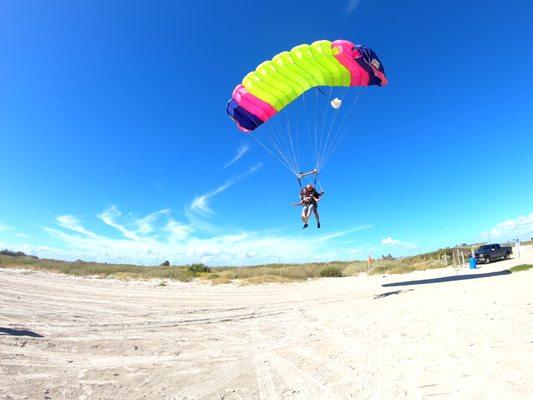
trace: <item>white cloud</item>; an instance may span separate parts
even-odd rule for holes
[[[10,236],[15,236],[13,237],[21,238],[26,239],[24,238],[29,238],[29,236],[21,232],[17,232],[17,231],[14,227],[1,223],[0,224],[0,232],[4,232],[9,233]]]
[[[215,191],[210,193],[195,197],[195,198],[191,204],[190,209],[193,211],[200,213],[209,214],[213,213],[212,209],[209,207],[208,202],[209,198],[215,195],[221,191],[217,192]]]
[[[399,245],[401,242],[398,240],[391,239],[393,238],[389,236],[381,240],[381,242],[383,245],[394,246]]]
[[[373,228],[373,225],[372,225],[366,224],[368,225],[362,225],[349,229],[341,231],[336,232],[322,236],[318,239],[317,240],[322,242],[325,241],[337,238],[342,236],[346,236],[347,234],[356,232]]]
[[[417,247],[416,245],[412,243],[406,242],[400,240],[394,239],[390,236],[387,237],[381,240],[381,244],[387,246],[396,247],[400,247],[413,249]]]
[[[136,220],[136,224],[140,233],[145,234],[149,233],[154,231],[154,224],[159,217],[169,213],[169,209],[163,209],[156,212],[150,214],[145,217]]]
[[[494,238],[512,239],[517,238],[526,238],[533,235],[533,211],[527,215],[504,221],[497,224],[491,229],[482,233],[482,237],[487,238],[489,237]]]
[[[124,215],[115,205],[95,216],[104,224],[115,229],[107,235],[86,229],[79,220],[69,214],[57,217],[55,222],[59,227],[43,226],[44,231],[48,234],[49,242],[47,246],[38,246],[22,243],[8,247],[40,256],[71,260],[80,259],[97,261],[156,265],[167,259],[175,264],[185,264],[193,262],[202,262],[212,265],[236,265],[265,263],[278,261],[289,262],[324,261],[335,259],[351,259],[356,253],[354,246],[337,246],[333,240],[339,237],[349,237],[359,231],[372,228],[370,225],[363,225],[333,233],[323,234],[319,232],[304,232],[299,229],[286,234],[286,230],[251,231],[213,227],[214,233],[203,230],[204,226],[188,221],[179,221],[174,218],[169,210],[161,210],[142,218],[136,218],[129,213]],[[158,223],[150,223],[150,229],[146,229],[139,221],[154,220]]]
[[[63,215],[56,218],[56,222],[62,227],[69,230],[91,237],[96,237],[97,235],[90,231],[86,230],[76,218],[70,215]]]
[[[190,206],[190,210],[197,213],[205,215],[214,213],[209,204],[210,199],[219,194],[223,192],[232,186],[240,182],[244,179],[253,174],[262,167],[261,163],[259,163],[254,166],[244,173],[228,180],[222,185],[212,191],[195,197]]]
[[[7,225],[0,223],[0,231],[5,231],[12,230],[13,228]]]
[[[116,222],[116,219],[120,217],[122,214],[118,208],[114,205],[108,209],[97,215],[98,220],[99,219],[107,225],[112,227],[116,229],[120,232],[127,238],[133,240],[139,240],[140,238],[136,232],[132,230],[128,229],[122,225]]]
[[[348,13],[352,13],[359,5],[362,1],[363,0],[349,0],[346,8]]]
[[[235,163],[240,159],[248,152],[249,148],[249,144],[247,143],[243,145],[242,145],[238,148],[236,153],[234,157],[225,164],[221,169],[222,170],[226,169],[227,168]]]
[[[173,219],[169,219],[167,223],[163,229],[170,234],[169,237],[169,241],[173,242],[182,240],[186,238],[193,230],[191,226],[184,224],[178,222]]]

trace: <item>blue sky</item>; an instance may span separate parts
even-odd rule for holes
[[[297,261],[366,258],[383,254],[406,255],[464,242],[484,241],[489,231],[493,240],[533,236],[533,75],[533,29],[529,20],[533,6],[527,1],[488,2],[474,1],[427,2],[419,1],[337,1],[202,2],[182,1],[3,2],[0,17],[0,247],[19,249],[42,256],[151,264],[167,259],[174,263],[249,264],[273,261]],[[234,86],[257,64],[300,43],[340,38],[367,45],[377,52],[385,66],[390,85],[365,92],[363,114],[320,176],[327,193],[320,205],[323,228],[302,231],[296,202],[298,189],[294,176],[253,141],[236,130],[224,111]]]

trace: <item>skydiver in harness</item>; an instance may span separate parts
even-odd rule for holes
[[[314,213],[317,224],[317,228],[321,227],[320,223],[320,219],[318,211],[318,202],[324,193],[325,192],[318,193],[314,186],[311,183],[301,189],[300,194],[300,203],[303,207],[301,217],[304,224],[303,229],[307,228],[309,219],[312,211]]]

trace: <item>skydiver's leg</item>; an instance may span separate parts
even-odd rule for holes
[[[316,220],[317,222],[317,228],[320,228],[320,217],[318,212],[318,208],[316,204],[313,208],[313,212]]]
[[[309,205],[304,205],[304,206],[302,209],[302,213],[301,218],[304,224],[303,229],[307,228],[308,224],[309,213],[308,212]]]
[[[311,203],[312,204],[309,204],[307,211],[306,216],[307,222],[310,219],[311,213],[314,213],[315,207],[315,205]]]

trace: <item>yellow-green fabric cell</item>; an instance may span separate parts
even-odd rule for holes
[[[313,75],[320,86],[330,86],[332,80],[329,71],[325,70],[319,63],[317,63],[313,56],[309,45],[299,45],[289,51],[296,65]]]
[[[331,72],[320,63],[315,56],[315,54],[312,49],[310,45],[306,45],[302,50],[307,60],[320,70],[324,77],[325,81],[321,85],[328,86],[333,86],[333,78]]]
[[[318,82],[313,75],[305,71],[300,67],[295,64],[293,59],[291,55],[287,50],[277,55],[273,59],[277,68],[285,75],[298,82],[304,92],[305,91],[319,84]]]
[[[275,93],[272,92],[272,88],[262,82],[255,71],[254,71],[247,74],[243,79],[242,83],[246,90],[255,96],[264,101],[268,103],[278,111],[283,108],[283,102],[278,99]]]
[[[294,83],[287,79],[282,76],[276,69],[272,61],[268,61],[259,65],[256,69],[256,71],[261,79],[266,83],[270,85],[280,92],[280,96],[277,95],[278,98],[283,101],[286,105],[296,99],[300,95],[296,89]]]
[[[272,60],[270,67],[275,69],[278,78],[289,84],[294,91],[300,93],[307,90],[308,86],[305,80],[301,76],[294,72],[286,65],[282,62],[280,55],[276,55]]]
[[[322,66],[330,71],[333,81],[332,86],[350,86],[351,80],[350,72],[333,56],[331,45],[332,47],[332,42],[325,40],[320,41],[317,41],[311,44],[311,49],[315,58]]]

